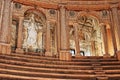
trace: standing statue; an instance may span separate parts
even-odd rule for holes
[[[25,48],[29,49],[34,50],[38,48],[37,41],[37,26],[35,21],[35,17],[34,14],[31,14],[30,18],[28,19],[30,20],[25,20],[24,23],[24,37],[23,48]]]

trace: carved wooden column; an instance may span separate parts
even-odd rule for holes
[[[113,26],[115,31],[115,35],[117,46],[117,51],[119,51],[120,49],[120,25],[118,17],[118,5],[116,4],[117,5],[112,5],[111,8],[113,20]]]
[[[73,27],[74,25],[75,35],[75,39],[74,37],[75,41],[76,50],[75,53],[76,51],[75,56],[77,57],[81,56],[80,53],[80,48],[78,35],[78,28],[77,23],[74,23]]]
[[[22,48],[22,40],[23,30],[22,32],[23,27],[23,23],[24,17],[19,17],[19,22],[18,29],[18,33],[17,46],[16,53],[24,53],[23,49]]]
[[[115,36],[115,32],[113,20],[112,13],[110,10],[109,14],[110,13],[109,15],[111,24],[110,23],[110,28],[112,40],[114,53],[114,56],[116,56],[117,46],[117,44]]]
[[[45,56],[53,56],[51,52],[51,47],[50,43],[51,45],[50,36],[50,21],[47,21],[47,26],[46,30],[47,28],[46,35],[46,49]]]
[[[113,46],[112,38],[111,34],[110,27],[107,27],[106,29],[107,33],[107,37],[108,41],[107,39],[108,45],[108,53],[112,55],[113,57],[114,53]]]
[[[115,37],[117,49],[116,47],[115,51],[115,57],[116,55],[119,61],[120,59],[120,25],[118,17],[118,4],[113,4],[115,5],[111,5],[112,16],[113,22],[113,28],[115,29],[113,29],[115,33]],[[116,54],[117,52],[117,56]]]
[[[104,44],[105,54],[104,53],[103,57],[109,57],[111,55],[109,54],[108,53],[108,43],[107,34],[106,25],[103,25],[101,28],[103,36],[103,40]]]
[[[8,41],[10,34],[10,14],[11,10],[10,12],[11,8],[11,0],[4,0],[4,8],[3,13],[2,17],[3,15],[2,19],[1,23],[2,21],[1,28],[0,41],[0,53],[6,54],[7,52],[7,54],[11,53],[11,48],[9,40]]]
[[[66,24],[66,19],[65,14],[66,16],[66,11],[64,6],[61,6],[60,9],[60,21],[61,25],[60,23],[61,26],[61,30],[60,28],[61,32],[61,46],[60,57],[59,55],[60,60],[71,60],[71,56],[68,44],[69,44],[69,42],[67,36],[68,38],[67,33],[66,27],[67,29]]]

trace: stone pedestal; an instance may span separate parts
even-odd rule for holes
[[[120,51],[118,51],[116,52],[117,56],[117,58],[120,62]]]
[[[111,57],[110,54],[106,53],[108,54],[104,54],[103,57],[104,58],[110,58]]]
[[[45,56],[49,56],[52,57],[53,56],[51,52],[45,52]]]
[[[2,43],[0,43],[0,53],[5,54],[10,54],[11,52],[11,48],[10,44]]]
[[[59,58],[61,60],[70,61],[72,58],[72,54],[71,56],[70,51],[66,51],[62,50],[64,51],[60,51]]]
[[[23,49],[19,48],[17,48],[16,51],[16,53],[24,53]]]

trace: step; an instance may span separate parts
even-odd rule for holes
[[[12,69],[24,71],[36,72],[40,72],[53,73],[58,73],[63,74],[61,73],[65,74],[69,73],[74,74],[94,74],[94,71],[92,70],[77,70],[65,69],[61,69],[47,68],[38,68],[34,67],[20,66],[16,65],[6,64],[0,63],[0,68],[3,69],[10,69],[14,70]]]
[[[103,71],[98,71],[100,72],[95,72],[96,75],[105,76],[105,72]]]
[[[106,74],[120,74],[120,70],[104,70]]]
[[[98,70],[99,71],[104,69],[101,67],[96,67],[93,69],[97,71]]]
[[[102,65],[120,65],[120,61],[114,61],[112,62],[98,62]]]
[[[97,80],[108,80],[108,77],[97,77]]]
[[[106,66],[100,66],[104,69],[102,70],[112,70],[110,69],[114,70],[118,70],[119,69],[120,71],[120,65],[115,66],[117,65],[108,65]]]
[[[81,69],[85,70],[92,69],[92,66],[82,66],[70,65],[72,66],[68,65],[64,65],[63,67],[63,65],[49,64],[38,63],[34,63],[30,62],[32,63],[18,61],[12,60],[10,60],[0,59],[0,63],[13,64],[18,65],[22,66],[21,65],[33,67],[38,67],[51,68],[56,68],[69,69],[77,69],[75,70]]]
[[[0,58],[5,59],[9,60],[7,59],[11,60],[15,60],[27,62],[41,63],[45,63],[50,64],[48,63],[52,64],[51,63],[63,65],[65,64],[72,65],[88,65],[88,66],[92,64],[93,63],[87,62],[79,62],[65,61],[57,61],[47,60],[37,59],[33,59],[29,58],[21,57],[16,56],[12,57],[8,55],[0,55]]]
[[[117,78],[119,80],[120,78],[120,74],[111,74],[113,75],[109,74],[106,74],[107,77],[112,78]]]
[[[13,56],[25,57],[34,58],[41,59],[54,60],[59,60],[59,58],[51,57],[41,56],[31,55],[33,56],[26,54],[28,55],[24,54],[13,53],[11,54],[7,54]],[[81,59],[72,58],[72,61],[83,61],[84,62],[92,60],[88,58],[84,59],[79,58]],[[117,59],[115,58],[105,59],[101,58],[103,59],[99,59],[99,61],[117,61]]]
[[[30,58],[33,59],[31,58],[36,59],[41,59],[50,60],[54,60],[55,61],[60,59],[58,58],[51,57],[41,56],[31,55],[21,54],[15,53],[11,53],[13,54],[4,54],[7,55],[15,57],[14,56],[18,57],[16,56],[21,57]]]
[[[92,66],[97,67],[101,66],[101,64],[97,63],[93,63]]]
[[[39,72],[34,72],[24,71],[14,70],[4,69],[0,69],[0,74],[10,74],[20,76],[34,77],[38,77],[49,78],[55,78],[68,79],[79,79],[83,78],[81,79],[86,78],[95,78],[95,75],[91,75],[81,74],[82,75],[74,74],[65,74],[51,73],[45,73],[41,72],[43,73]]]

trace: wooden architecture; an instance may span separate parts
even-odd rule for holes
[[[47,80],[50,76],[53,76],[49,79],[61,78],[59,79],[65,79],[100,80],[113,80],[111,79],[119,80],[120,58],[120,0],[0,0],[0,60],[1,64],[0,68],[0,76],[2,80],[2,78],[15,79],[20,79],[28,80],[30,75],[35,74],[37,75],[30,78],[34,80],[44,79],[46,75],[48,75]],[[113,65],[118,65],[118,72],[112,71],[107,70],[107,68],[113,68],[109,66],[109,62],[109,61],[113,61]],[[86,72],[83,71],[83,78],[82,75],[82,70],[80,71],[79,69],[89,69],[84,66],[79,65],[88,65],[91,64],[93,69],[86,70]],[[51,73],[54,72],[53,74],[44,73],[40,72],[43,69],[38,67],[40,66],[47,67],[46,69],[44,68],[43,70],[47,71]],[[17,69],[22,69],[22,70],[27,69],[33,71],[33,73],[24,72],[17,71]],[[16,70],[10,71],[10,66],[13,63],[20,64],[12,66],[13,69],[15,67]],[[1,67],[2,65],[8,67],[8,74],[4,75],[4,72],[7,72],[7,70]],[[18,72],[17,76],[8,77],[10,72],[14,74]],[[72,67],[76,69],[75,71],[70,69],[69,67],[59,65],[67,65]],[[8,65],[6,61],[10,60],[11,64]],[[109,73],[113,74],[116,73],[113,77],[109,75]],[[33,60],[35,66],[31,66]],[[43,62],[51,64],[49,65],[43,64]],[[63,74],[59,75],[61,71],[67,75]],[[22,73],[29,76],[22,76]],[[108,65],[108,66],[100,66],[104,64]],[[50,69],[50,65],[53,65],[52,69]],[[70,76],[70,72],[74,76]],[[20,65],[25,67],[20,68]],[[52,60],[54,64],[50,63]],[[55,71],[57,67],[60,68]],[[17,61],[13,61],[11,60],[19,60]],[[68,71],[64,70],[68,68]],[[23,62],[18,62],[22,60]],[[90,68],[91,66],[86,66]],[[5,58],[5,61],[2,59]],[[104,72],[103,69],[106,69]],[[35,72],[36,69],[38,72]],[[29,59],[30,57],[32,60]],[[34,67],[37,66],[37,68]],[[97,76],[102,75],[103,76]]]

